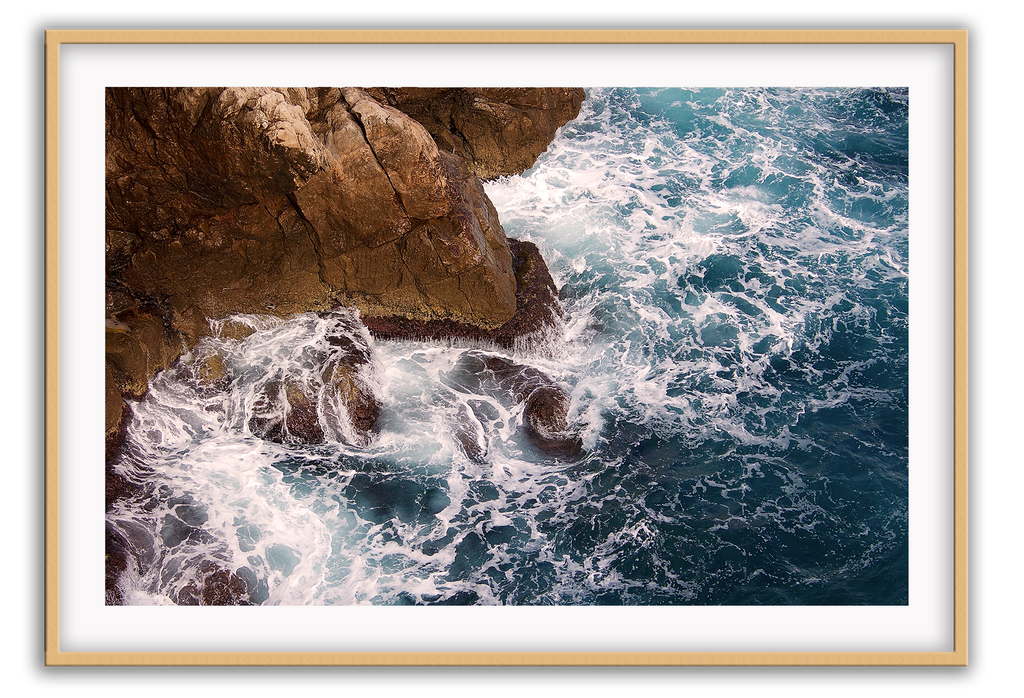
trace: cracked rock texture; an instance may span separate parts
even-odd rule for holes
[[[358,308],[363,316],[489,331],[516,326],[517,280],[524,276],[478,178],[523,171],[545,149],[559,126],[577,115],[583,91],[554,88],[535,90],[395,90],[322,88],[108,88],[106,93],[107,451],[117,448],[127,410],[124,398],[137,399],[145,393],[149,379],[210,333],[209,321],[238,313],[289,315],[344,305]]]

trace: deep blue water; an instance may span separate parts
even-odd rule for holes
[[[591,89],[579,118],[567,125],[531,171],[487,185],[508,235],[537,243],[548,263],[568,315],[563,332],[542,346],[498,354],[539,368],[571,389],[571,420],[584,441],[585,456],[572,462],[542,456],[521,434],[522,408],[445,387],[445,377],[469,345],[377,341],[371,374],[385,403],[379,434],[366,445],[283,446],[257,439],[245,427],[246,375],[321,340],[310,317],[284,322],[249,317],[262,330],[246,340],[209,340],[231,365],[233,394],[200,395],[181,370],[162,373],[137,409],[123,470],[140,472],[164,488],[121,504],[109,521],[153,536],[152,569],[140,579],[125,580],[132,603],[164,603],[204,558],[241,571],[258,602],[291,604],[907,604],[908,594],[908,92],[903,89],[613,89]],[[450,429],[461,404],[477,415],[489,452],[482,464],[467,458]],[[182,508],[206,534],[182,540],[165,532]]]

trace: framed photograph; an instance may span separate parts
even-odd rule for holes
[[[47,280],[46,664],[56,665],[967,665],[967,32],[951,31],[60,31],[47,31]]]

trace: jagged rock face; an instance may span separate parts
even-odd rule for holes
[[[379,104],[360,90],[346,88],[343,93],[348,110],[336,107],[330,112],[335,135],[330,147],[338,148],[338,134],[354,129],[365,136],[366,147],[352,151],[353,138],[345,137],[346,151],[336,158],[336,170],[318,175],[296,193],[296,200],[313,229],[314,243],[320,259],[320,275],[334,290],[339,303],[357,307],[367,316],[393,316],[424,319],[452,319],[491,329],[509,320],[515,311],[515,281],[508,245],[494,209],[476,178],[470,175],[462,160],[440,151],[423,127],[396,110]],[[362,199],[332,207],[322,203],[338,190]],[[372,208],[365,205],[367,198],[380,205]]]
[[[366,91],[380,102],[397,108],[423,124],[443,150],[458,154],[471,163],[473,172],[484,180],[520,173],[532,166],[540,154],[544,152],[559,127],[577,117],[586,92],[579,88],[370,88]]]

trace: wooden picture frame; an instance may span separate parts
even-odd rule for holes
[[[703,30],[334,30],[312,31],[272,30],[46,30],[46,427],[46,641],[44,663],[48,666],[95,665],[449,665],[929,665],[966,666],[968,662],[967,529],[967,30],[821,31]],[[948,518],[948,540],[943,532],[935,543],[949,552],[948,613],[939,623],[949,629],[939,648],[811,650],[769,649],[741,643],[734,649],[696,650],[671,644],[628,651],[568,647],[558,651],[523,649],[521,643],[500,651],[402,649],[395,651],[333,651],[332,646],[275,652],[264,648],[218,651],[190,649],[187,634],[175,637],[166,650],[111,650],[69,647],[67,627],[60,622],[71,615],[74,602],[61,595],[61,577],[79,567],[79,559],[61,547],[61,527],[83,522],[80,498],[92,501],[98,494],[87,477],[88,491],[60,489],[78,462],[69,457],[82,444],[74,423],[94,416],[61,411],[62,386],[81,377],[60,369],[62,342],[91,342],[93,337],[79,328],[89,317],[70,320],[61,307],[62,292],[79,265],[94,265],[99,257],[61,257],[61,245],[75,247],[60,236],[71,223],[66,217],[61,228],[61,205],[74,179],[65,166],[70,142],[62,140],[61,122],[70,119],[67,87],[81,75],[67,63],[78,46],[264,46],[269,48],[418,46],[527,47],[559,47],[567,56],[586,47],[715,47],[723,52],[786,47],[937,47],[950,61],[938,70],[948,73],[952,136],[950,147],[951,176],[950,267],[936,271],[948,281],[952,308],[938,308],[940,315],[950,316],[949,361],[941,358],[938,367],[949,370],[951,451],[939,470],[948,467],[949,489],[928,490]],[[621,609],[593,624],[582,609],[566,609],[558,621],[577,622],[594,633],[608,632],[608,622],[631,622],[627,614],[663,613],[661,609]],[[454,635],[471,614],[485,614],[487,624],[507,622],[495,609],[453,609],[442,623],[455,625]],[[239,611],[253,613],[252,609],[199,609],[212,624],[239,622]],[[120,623],[131,615],[131,608],[105,607],[102,622]],[[82,195],[96,197],[89,211],[102,210],[101,187],[74,183]],[[547,623],[539,609],[519,609],[516,623]],[[751,84],[762,84],[761,71],[772,70],[770,62],[753,68]],[[358,616],[375,611],[398,623],[393,609],[357,609]],[[270,72],[262,84],[285,84],[280,73]],[[622,74],[609,76],[606,85],[629,79],[629,63]],[[784,609],[798,616],[814,609]],[[280,609],[260,609],[261,613],[278,616]],[[855,608],[851,611],[871,616],[871,609]],[[697,609],[700,615],[714,614],[717,609]],[[911,100],[911,119],[933,118],[914,113]],[[85,136],[102,139],[102,131]],[[190,76],[203,67],[190,66]],[[911,499],[911,511],[921,500]],[[745,608],[756,616],[761,609]],[[128,637],[124,646],[135,647]]]

